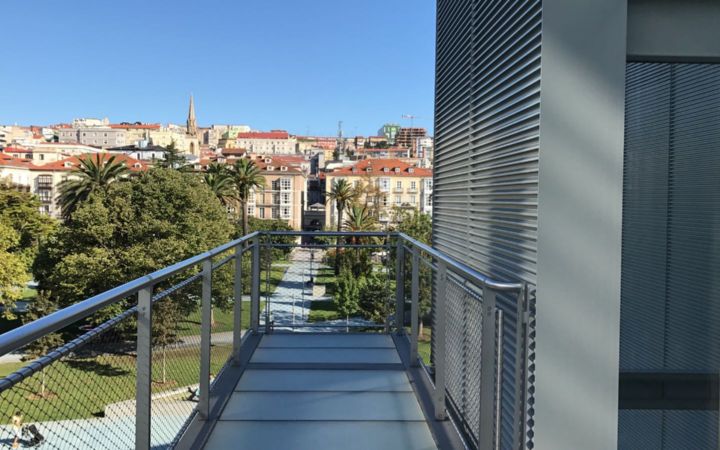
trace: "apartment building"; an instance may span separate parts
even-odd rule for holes
[[[418,139],[423,138],[427,136],[427,131],[425,128],[415,127],[401,127],[398,131],[396,137],[395,144],[400,147],[411,148],[413,149],[416,148]]]
[[[97,153],[58,159],[54,161],[38,164],[32,159],[17,157],[7,153],[0,153],[0,182],[7,183],[16,189],[22,190],[33,193],[39,197],[42,203],[41,212],[56,217],[60,217],[61,211],[57,201],[59,184],[63,181],[73,176],[71,172],[78,167],[80,159],[90,157],[95,158],[99,157],[103,160],[109,159],[112,155],[105,153]],[[115,160],[125,164],[134,173],[147,170],[148,166],[139,160],[123,155],[118,155]]]
[[[126,131],[122,129],[111,128],[110,126],[98,126],[99,127],[65,128],[58,129],[58,141],[61,143],[78,143],[84,145],[88,145],[103,148],[116,147],[125,145],[126,141]]]
[[[27,159],[31,161],[36,165],[42,165],[64,159],[73,156],[103,152],[103,150],[94,147],[78,144],[41,143],[25,146],[20,146],[6,147],[2,152],[16,158]]]
[[[399,131],[401,127],[397,124],[389,123],[385,123],[378,131],[378,136],[382,138],[387,144],[392,145],[396,145],[396,138]]]
[[[352,186],[365,191],[358,201],[369,206],[377,207],[379,211],[379,220],[383,225],[387,225],[394,221],[393,208],[402,208],[415,209],[428,214],[432,214],[433,200],[432,195],[433,189],[432,170],[427,168],[421,168],[407,163],[399,159],[366,159],[345,167],[341,167],[325,173],[325,187],[326,193],[331,191],[335,183],[342,179],[347,180]],[[326,224],[337,226],[337,211],[335,205],[328,204],[326,210]],[[373,192],[367,189],[368,185],[374,187]]]
[[[201,150],[200,141],[198,137],[191,136],[186,133],[185,127],[169,124],[168,126],[153,130],[149,130],[149,135],[151,144],[156,146],[165,147],[169,146],[173,143],[180,152],[198,156]]]
[[[300,230],[302,225],[303,206],[307,204],[307,180],[310,170],[311,163],[309,159],[301,155],[272,155],[250,154],[243,149],[225,149],[221,152],[204,155],[194,166],[196,171],[204,171],[213,163],[231,165],[241,158],[249,158],[258,166],[265,181],[264,188],[252,191],[248,204],[248,216],[263,219],[278,219],[286,221],[293,229]]]
[[[250,132],[238,133],[234,147],[247,149],[251,153],[270,155],[279,154],[296,154],[297,140],[289,135],[288,131],[278,130],[274,130],[269,132]]]
[[[149,140],[151,131],[157,131],[161,129],[161,124],[145,124],[137,122],[135,123],[128,123],[110,124],[109,127],[116,130],[124,130],[125,134],[125,139],[126,145],[136,145],[140,142]]]

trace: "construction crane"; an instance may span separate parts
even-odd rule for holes
[[[405,114],[400,117],[403,119],[407,119],[411,121],[411,128],[414,128],[414,120],[420,118],[420,117],[410,114]]]

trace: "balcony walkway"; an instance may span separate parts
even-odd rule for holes
[[[377,334],[273,334],[263,336],[218,417],[205,445],[205,449],[249,448],[258,450],[279,449],[310,450],[339,449],[347,450],[386,449],[438,449],[391,335]]]

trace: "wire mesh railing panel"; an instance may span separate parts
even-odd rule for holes
[[[154,448],[163,448],[171,442],[193,412],[199,395],[201,324],[200,297],[190,285],[186,289],[153,302],[152,327],[151,434],[151,443]]]
[[[483,309],[479,288],[455,276],[449,275],[444,300],[447,310],[446,347],[447,389],[450,404],[455,408],[462,419],[462,424],[473,441],[477,441],[480,422],[480,383],[482,332]]]
[[[11,448],[15,442],[26,447],[42,444],[42,448],[73,449],[81,448],[108,449],[135,448],[136,347],[134,310],[131,309],[102,326],[90,329],[88,322],[99,322],[106,313],[102,312],[87,320],[43,337],[22,349],[27,358],[32,359],[32,355],[51,355],[56,351],[63,355],[40,370],[29,369],[43,360],[28,362],[24,369],[9,375],[1,382],[20,378],[23,371],[32,375],[4,389],[0,394],[0,442]],[[55,346],[62,340],[68,343],[61,347]]]

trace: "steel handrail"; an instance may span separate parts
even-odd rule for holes
[[[479,281],[480,286],[486,286],[497,291],[518,291],[522,289],[523,285],[522,283],[505,282],[493,279],[477,271],[466,265],[451,258],[440,251],[409,236],[403,233],[398,233],[399,237],[417,249],[428,254],[432,257],[444,263],[448,269],[461,276]]]
[[[301,237],[305,236],[344,237],[384,237],[399,238],[416,248],[428,254],[435,259],[442,262],[447,265],[448,269],[459,275],[473,280],[478,282],[480,286],[486,286],[497,291],[510,292],[520,291],[524,285],[519,282],[506,282],[493,279],[483,274],[460,262],[456,261],[438,250],[411,237],[404,233],[396,232],[348,232],[326,231],[313,232],[297,231],[262,231],[261,235],[278,236],[296,236]]]
[[[127,297],[146,287],[156,284],[186,269],[194,266],[259,236],[299,236],[352,237],[393,237],[401,239],[410,245],[446,265],[448,269],[457,274],[475,281],[482,286],[486,286],[498,291],[518,291],[522,289],[522,284],[505,282],[494,280],[451,258],[441,252],[402,233],[394,232],[344,232],[328,231],[314,232],[292,231],[269,231],[265,232],[255,232],[212,249],[119,286],[0,335],[0,356],[14,351],[48,334],[63,328]]]
[[[87,317],[101,309],[124,299],[136,293],[143,288],[156,284],[182,271],[227,251],[257,236],[259,232],[255,232],[169,266],[161,269],[99,294],[34,321],[0,335],[0,355],[4,355],[20,348],[48,334],[52,333]]]

